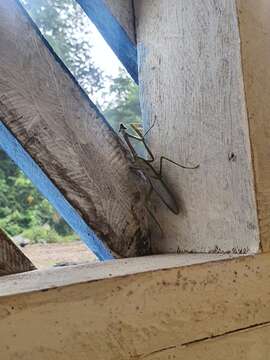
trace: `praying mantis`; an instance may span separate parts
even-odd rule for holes
[[[192,167],[185,166],[178,163],[162,155],[159,160],[159,168],[160,169],[156,170],[153,165],[155,158],[152,152],[146,142],[145,137],[153,127],[156,124],[154,123],[148,130],[144,135],[135,124],[130,124],[131,127],[137,135],[137,136],[130,134],[127,130],[127,128],[124,124],[120,124],[120,128],[119,131],[128,147],[132,155],[133,159],[134,168],[142,172],[149,183],[150,187],[149,191],[146,197],[146,203],[148,202],[153,192],[155,192],[162,202],[167,206],[169,210],[175,214],[179,214],[180,210],[179,206],[172,191],[171,191],[169,187],[164,180],[162,172],[163,168],[163,162],[167,161],[171,163],[184,169],[197,169],[199,165]],[[149,159],[146,159],[139,155],[136,151],[130,140],[133,139],[142,143],[149,156]],[[151,213],[150,213],[156,223],[157,221]]]

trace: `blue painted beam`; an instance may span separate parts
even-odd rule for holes
[[[97,257],[100,260],[114,259],[109,251],[97,237],[95,234],[76,211],[65,198],[52,182],[24,149],[18,141],[2,122],[0,122],[0,146],[5,152],[17,165],[33,183],[36,187],[48,200],[71,227],[79,236]]]
[[[76,0],[97,28],[116,55],[122,63],[134,81],[138,84],[138,73],[137,54],[137,50],[136,46],[132,41],[124,29],[114,16],[113,16],[108,7],[103,0]]]

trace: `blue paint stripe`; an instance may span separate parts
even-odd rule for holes
[[[112,14],[103,0],[76,0],[80,5],[91,20],[95,25],[111,48],[127,70],[135,82],[138,84],[138,76],[137,53],[136,45],[131,40],[126,32],[116,19]]]
[[[18,166],[32,182],[36,187],[48,200],[65,220],[100,260],[108,260],[113,258],[109,251],[95,234],[84,221],[74,208],[70,204],[52,182],[30,156],[24,149],[18,141],[2,122],[0,122],[0,146],[6,153]]]

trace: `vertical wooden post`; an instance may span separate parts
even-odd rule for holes
[[[184,170],[168,163],[164,168],[165,178],[173,191],[181,207],[180,215],[173,215],[162,203],[156,202],[158,219],[166,236],[153,244],[155,252],[174,252],[179,251],[202,252],[232,252],[239,253],[256,252],[259,248],[259,234],[248,123],[243,80],[240,38],[236,4],[235,0],[189,0],[135,0],[136,12],[139,72],[143,117],[148,126],[157,121],[149,136],[149,143],[157,158],[163,155],[182,164],[191,166],[200,163],[200,168],[196,170]],[[270,203],[261,191],[261,206],[270,208]],[[257,8],[257,4],[250,0],[248,5]],[[250,65],[255,66],[258,54],[254,53],[254,62]],[[267,145],[265,140],[261,147],[261,154]],[[263,5],[268,1],[259,1],[263,11]],[[264,103],[264,113],[270,108]],[[264,77],[264,68],[260,68],[261,76]],[[269,226],[270,216],[265,221]],[[249,11],[249,22],[253,20]],[[243,7],[247,1],[240,1]],[[267,76],[263,83],[269,82]],[[261,142],[259,132],[257,141]],[[262,155],[260,161],[266,160]],[[268,166],[268,183],[270,179]],[[263,137],[267,140],[267,132]],[[259,57],[265,55],[259,52]],[[262,216],[269,215],[269,211]],[[257,41],[254,35],[253,42]]]
[[[261,243],[263,251],[270,251],[270,98],[269,94],[270,90],[270,68],[269,64],[270,54],[270,3],[266,0],[237,0],[239,21],[241,40],[242,60],[247,109],[250,131],[255,179],[256,194]]]

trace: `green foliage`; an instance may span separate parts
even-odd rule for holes
[[[45,242],[48,243],[54,243],[59,242],[59,243],[76,241],[78,238],[75,234],[71,234],[64,236],[60,236],[55,230],[51,228],[46,226],[42,227],[38,226],[40,227],[35,227],[24,230],[22,234],[20,235],[24,238],[29,239],[32,244]]]
[[[114,96],[114,100],[110,102],[104,112],[105,116],[116,131],[118,131],[120,123],[128,124],[133,123],[141,123],[141,113],[139,99],[139,92],[138,87],[128,75],[121,69],[118,76],[113,79],[113,83],[110,87],[110,93]]]
[[[30,180],[26,178],[23,174],[10,159],[6,156],[4,152],[0,151],[0,227],[5,229],[12,237],[21,234],[29,234],[29,240],[38,241],[38,236],[40,231],[43,237],[39,241],[60,241],[60,237],[71,236],[73,233],[71,229],[52,207],[47,200],[42,197],[32,184]]]
[[[115,131],[117,132],[119,131],[120,123],[127,125],[127,126],[132,123],[136,123],[142,125],[140,105],[139,98],[139,90],[137,85],[133,81],[126,73],[126,72],[120,69],[118,77],[114,78],[111,86],[110,87],[110,92],[113,97],[113,101],[109,102],[104,112],[105,116]],[[145,150],[143,144],[140,142],[130,140],[137,153],[144,157],[144,152]],[[129,127],[129,132],[133,132]]]

